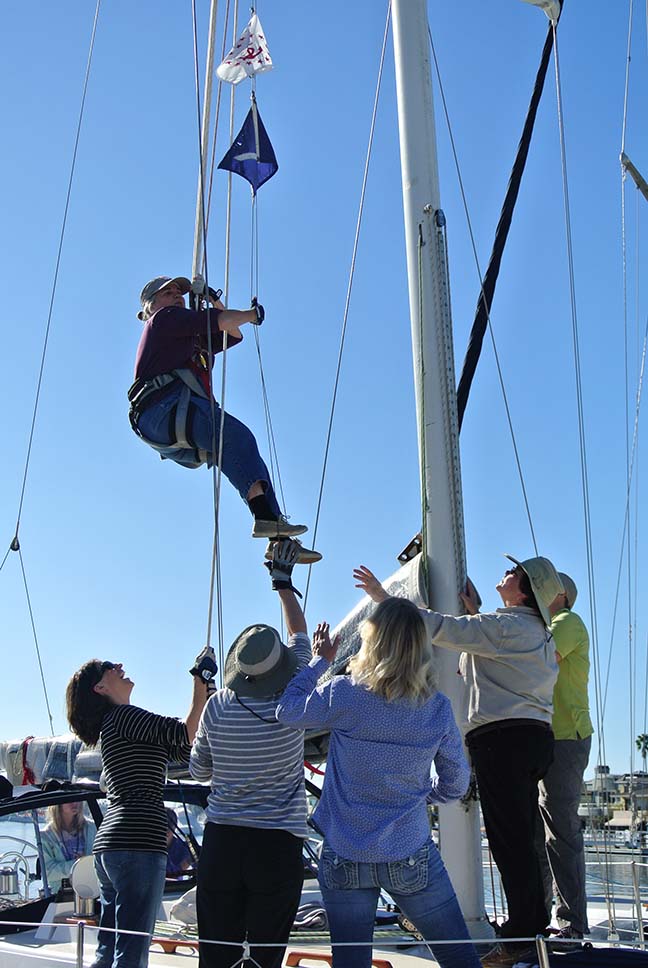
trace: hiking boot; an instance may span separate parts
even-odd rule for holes
[[[570,925],[552,933],[548,946],[552,953],[560,954],[566,952],[578,950],[583,947],[583,934],[577,931]]]
[[[489,952],[480,959],[483,968],[512,968],[519,963],[525,965],[538,965],[538,958],[536,946],[523,943],[508,943],[498,942]]]
[[[320,553],[313,549],[309,549],[303,546],[299,540],[293,539],[295,544],[299,546],[299,554],[294,564],[302,564],[309,565],[320,561],[322,557]],[[265,559],[272,560],[274,543],[271,539],[265,552]]]
[[[309,529],[306,525],[291,525],[284,515],[280,515],[276,520],[255,518],[252,533],[252,537],[259,538],[275,539],[284,538],[293,538],[304,533]]]

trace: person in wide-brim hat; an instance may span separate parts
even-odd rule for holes
[[[478,784],[483,818],[489,844],[504,884],[508,907],[508,918],[500,926],[500,944],[481,959],[483,967],[494,968],[532,959],[534,952],[525,943],[508,940],[545,934],[551,919],[546,906],[535,841],[538,806],[538,783],[546,774],[553,760],[554,738],[551,728],[554,688],[558,672],[549,606],[558,594],[566,594],[562,582],[549,558],[537,556],[519,561],[507,555],[513,561],[495,587],[503,605],[492,612],[479,613],[480,599],[474,586],[469,580],[460,596],[469,614],[455,616],[427,609],[421,611],[432,644],[462,653],[459,666],[468,690],[469,708],[465,738]],[[353,573],[360,587],[376,602],[384,601],[388,595],[369,568],[361,566]]]
[[[246,957],[244,942],[249,943],[247,958],[260,968],[280,968],[300,901],[304,875],[302,843],[309,834],[304,776],[304,730],[280,724],[275,711],[288,681],[311,661],[311,646],[304,615],[291,576],[302,546],[287,539],[273,544],[271,560],[267,564],[273,590],[279,594],[286,637],[285,644],[276,629],[264,623],[249,625],[235,638],[223,664],[223,683],[207,704],[191,754],[189,769],[192,778],[210,785],[197,877],[196,911],[201,945],[200,968],[223,968]],[[254,865],[253,877],[245,857]]]
[[[269,625],[257,624],[248,627],[242,631],[231,646],[225,662],[224,685],[239,695],[260,698],[270,698],[283,690],[296,671],[298,662],[296,655],[283,644],[278,632]]]
[[[548,558],[538,556],[520,561],[508,553],[504,555],[522,570],[528,579],[533,597],[544,622],[547,627],[551,625],[551,614],[550,607],[557,595],[564,594],[565,590],[560,576],[553,564]]]

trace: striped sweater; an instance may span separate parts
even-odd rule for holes
[[[95,839],[93,853],[114,850],[142,850],[166,853],[167,820],[163,802],[163,793],[168,761],[185,761],[189,759],[190,747],[185,723],[174,718],[160,716],[131,705],[116,705],[104,717],[101,730],[101,752],[107,788],[108,809]]]
[[[240,702],[233,691],[225,688],[216,692],[205,707],[191,753],[190,772],[194,779],[211,782],[207,813],[208,821],[223,824],[286,830],[298,837],[307,837],[303,758],[304,731],[278,724],[275,714],[278,697],[260,700],[242,696]],[[288,646],[298,655],[298,669],[305,668],[311,657],[310,640],[306,634],[298,633],[289,637]]]

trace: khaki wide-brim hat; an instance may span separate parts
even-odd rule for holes
[[[537,604],[546,626],[551,625],[551,616],[549,607],[557,595],[566,593],[562,582],[554,566],[550,560],[544,557],[536,557],[520,561],[511,555],[505,554],[507,558],[523,569],[528,578]]]
[[[567,608],[572,609],[578,594],[578,590],[576,585],[572,578],[568,575],[566,573],[558,572],[559,577],[562,582],[567,601]]]
[[[143,308],[137,313],[137,317],[144,322],[146,317],[145,310],[146,305],[158,292],[172,284],[176,284],[183,295],[189,292],[192,287],[191,281],[185,277],[168,277],[163,276],[157,277],[150,281],[144,286],[140,295],[140,301]]]
[[[269,698],[282,691],[293,676],[297,667],[297,659],[293,652],[282,643],[278,631],[267,625],[260,624],[248,627],[241,632],[232,645],[226,658],[223,681],[225,687],[230,688],[239,695],[257,698]]]

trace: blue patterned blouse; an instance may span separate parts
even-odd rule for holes
[[[313,818],[329,845],[342,858],[365,862],[385,862],[403,859],[422,846],[430,836],[427,803],[444,803],[461,798],[468,787],[470,772],[448,697],[436,691],[422,706],[404,700],[388,701],[345,676],[337,676],[318,687],[317,681],[330,665],[323,657],[316,657],[286,686],[276,713],[279,722],[301,728],[329,728],[331,735],[323,792]],[[433,763],[437,775],[430,775]]]

